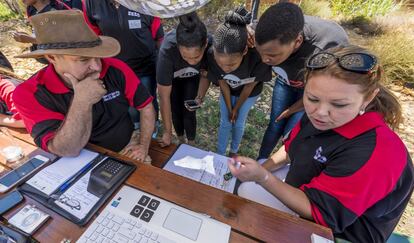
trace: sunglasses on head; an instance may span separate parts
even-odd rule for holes
[[[364,74],[371,73],[375,67],[377,63],[376,57],[372,55],[364,53],[349,53],[341,56],[337,56],[332,53],[323,52],[312,55],[309,59],[306,64],[307,69],[311,70],[315,70],[325,68],[329,65],[335,60],[341,68],[348,71]]]

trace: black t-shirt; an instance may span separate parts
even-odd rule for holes
[[[229,86],[231,95],[234,96],[240,96],[244,86],[246,84],[254,82],[258,82],[252,91],[249,97],[253,97],[259,95],[263,88],[263,82],[267,82],[271,80],[272,76],[270,67],[262,62],[260,56],[257,51],[253,48],[249,48],[247,54],[243,58],[242,62],[238,68],[234,71],[230,73],[225,73],[217,64],[214,58],[213,48],[210,48],[207,53],[208,67],[208,77],[209,81],[216,85],[219,85],[219,80],[225,80]]]
[[[176,31],[174,30],[166,34],[160,49],[157,62],[157,75],[156,73],[157,83],[166,86],[172,85],[174,79],[178,81],[181,79],[192,78],[199,75],[201,70],[207,70],[207,56],[206,54],[208,49],[211,44],[211,38],[208,38],[209,42],[203,57],[201,61],[196,65],[190,65],[181,57],[176,40]]]
[[[27,13],[27,17],[29,18],[37,14],[43,13],[56,10],[67,10],[71,9],[71,1],[65,1],[51,0],[49,4],[39,11],[35,8],[32,6],[28,6],[26,9]]]
[[[344,29],[336,23],[332,21],[320,19],[321,18],[310,16],[305,16],[305,24],[303,33],[304,35],[304,41],[300,48],[285,61],[279,65],[273,67],[273,71],[280,76],[279,77],[283,81],[289,85],[296,87],[303,87],[305,64],[307,59],[313,54],[341,44],[348,44],[348,38]]]
[[[142,76],[155,74],[157,51],[156,41],[163,39],[164,33],[160,18],[142,14],[129,9],[121,5],[117,9],[111,0],[85,0],[83,10],[85,18],[88,24],[95,33],[99,35],[103,35],[113,37],[119,41],[121,48],[121,52],[115,57],[127,63],[134,71],[137,75]]]
[[[288,138],[285,142],[285,148],[291,160],[291,164],[285,182],[300,189],[305,193],[311,204],[312,217],[317,223],[331,228],[335,236],[354,242],[385,242],[388,238],[397,224],[412,194],[414,183],[414,172],[412,163],[409,153],[401,140],[385,123],[381,114],[374,112],[368,112],[357,117],[341,127],[325,131],[317,130],[305,114],[302,119],[292,130]]]

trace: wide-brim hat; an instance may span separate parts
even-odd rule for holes
[[[77,10],[62,10],[58,11],[51,11],[33,16],[31,19],[31,23],[34,29],[36,38],[37,50],[17,56],[20,58],[36,58],[41,56],[54,54],[57,55],[68,55],[103,58],[116,56],[120,51],[120,44],[116,39],[106,36],[98,36],[89,28],[84,19],[82,12]]]
[[[143,14],[155,16],[163,18],[168,18],[175,17],[189,13],[194,11],[200,8],[209,2],[211,0],[115,0],[122,5],[132,10],[139,12]]]

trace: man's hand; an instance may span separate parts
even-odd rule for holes
[[[238,115],[238,111],[236,109],[232,109],[230,113],[229,114],[229,120],[231,123],[235,123],[237,119]]]
[[[14,40],[18,42],[25,43],[35,43],[36,41],[36,39],[32,36],[26,33],[22,32],[13,32],[11,35]]]
[[[63,75],[71,82],[74,92],[74,96],[80,100],[83,103],[92,105],[100,101],[101,99],[107,92],[103,81],[99,79],[99,73],[97,72],[87,76],[85,79],[78,81],[72,74],[66,73]]]
[[[129,145],[126,147],[125,148],[121,154],[126,156],[132,159],[137,160],[143,162],[151,162],[151,158],[148,155],[148,149],[144,146],[140,144],[131,144],[133,145]]]
[[[290,109],[289,108],[285,110],[275,119],[275,122],[278,122],[282,120],[283,119],[290,117],[292,114]]]
[[[164,147],[166,147],[170,145],[171,143],[171,133],[167,132],[164,132],[161,139],[158,140],[159,145],[163,148]]]

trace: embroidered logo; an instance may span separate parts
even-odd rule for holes
[[[120,96],[120,91],[116,91],[111,93],[110,93],[104,96],[103,95],[103,100],[104,102],[109,101],[116,98],[116,97]]]
[[[132,11],[128,11],[128,16],[140,17],[140,14],[137,12]]]
[[[319,162],[321,163],[325,163],[327,160],[327,158],[326,157],[321,155],[322,151],[323,151],[321,145],[316,151],[316,152],[313,158]]]

